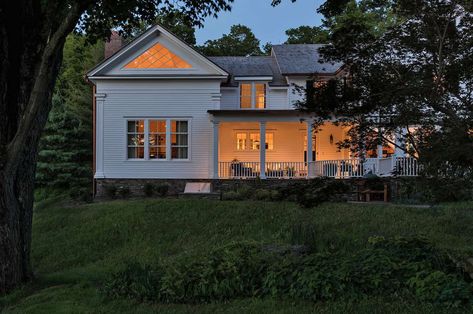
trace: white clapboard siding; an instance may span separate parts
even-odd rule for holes
[[[207,110],[218,109],[220,101],[220,82],[216,80],[199,81],[193,80],[145,81],[122,80],[124,81],[98,81],[97,86],[97,92],[106,94],[104,105],[104,178],[209,178],[211,166],[212,134],[212,127]],[[190,156],[190,161],[126,160],[126,118],[154,118],[165,117],[187,118],[191,119],[189,132],[190,148],[189,152]]]

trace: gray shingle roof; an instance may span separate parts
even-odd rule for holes
[[[210,60],[232,75],[228,85],[235,85],[234,77],[243,76],[272,76],[273,78],[269,85],[279,86],[288,85],[284,76],[289,75],[335,74],[342,66],[342,63],[321,63],[319,49],[325,45],[318,44],[285,44],[283,45],[273,45],[273,56],[257,56],[239,57],[235,56],[209,57]]]
[[[329,74],[337,72],[343,64],[341,63],[320,63],[321,57],[318,50],[325,45],[317,44],[287,44],[283,45],[273,45],[273,53],[278,63],[281,74],[285,75],[290,74],[316,74],[314,73],[323,74]]]
[[[287,85],[285,78],[281,75],[273,56],[259,56],[237,57],[232,57],[209,57],[210,60],[215,63],[226,71],[232,75],[230,85],[234,85],[233,77],[237,77],[248,76],[248,77],[255,76],[271,76],[273,79],[270,85]]]

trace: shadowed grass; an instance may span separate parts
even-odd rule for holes
[[[237,300],[229,303],[192,306],[188,305],[139,305],[127,300],[105,300],[96,288],[109,273],[117,270],[126,262],[131,260],[151,264],[159,262],[170,263],[182,259],[192,259],[206,254],[216,247],[233,241],[251,240],[263,243],[288,243],[292,225],[299,222],[311,222],[316,226],[317,247],[322,248],[328,246],[349,250],[358,250],[366,245],[368,237],[375,235],[393,236],[400,235],[424,235],[439,247],[454,250],[463,255],[473,254],[473,203],[449,204],[427,209],[387,205],[364,205],[341,203],[331,203],[312,209],[302,209],[293,203],[281,202],[234,202],[226,201],[165,199],[161,200],[143,200],[115,201],[71,207],[47,204],[36,211],[34,218],[32,260],[38,278],[37,282],[0,299],[0,305],[6,306],[5,313],[116,313],[125,312],[146,313],[159,311],[169,313],[214,312],[231,313],[308,313],[316,310],[321,313],[357,312],[384,313],[441,313],[445,311],[428,304],[412,304],[398,300],[361,300],[355,304],[348,302],[331,302],[317,305],[274,300]]]

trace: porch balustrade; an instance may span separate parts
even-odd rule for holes
[[[391,157],[376,159],[370,158],[363,161],[359,159],[327,160],[314,161],[309,163],[303,162],[265,162],[265,178],[289,178],[294,179],[301,178],[322,177],[341,178],[339,179],[363,177],[366,173],[372,173],[381,176],[415,176],[419,175],[419,166],[417,160],[411,157]],[[231,178],[240,179],[261,177],[261,162],[254,162],[232,161],[230,162],[218,162],[218,169],[219,178]]]

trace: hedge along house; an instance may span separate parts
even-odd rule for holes
[[[312,117],[295,109],[293,104],[305,96],[297,92],[296,86],[305,86],[315,78],[325,80],[344,73],[342,64],[319,63],[319,45],[274,45],[270,56],[228,57],[204,57],[161,26],[155,25],[86,74],[94,85],[95,153],[95,179],[97,183],[130,180],[159,180],[202,181],[216,179],[290,179],[323,176],[342,178],[362,176],[368,171],[387,176],[395,169],[403,169],[405,175],[416,175],[415,160],[405,156],[402,150],[389,147],[381,147],[362,161],[348,150],[339,150],[336,143],[346,137],[347,130],[328,121],[314,133]]]

